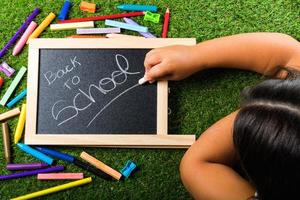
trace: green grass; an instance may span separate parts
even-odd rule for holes
[[[159,6],[159,13],[163,14],[168,5],[171,10],[171,19],[169,37],[196,37],[198,42],[222,36],[245,32],[267,31],[287,33],[297,38],[300,32],[299,17],[299,0],[249,0],[245,1],[225,0],[188,0],[116,1],[99,1],[95,1],[99,6],[97,14],[117,13],[116,5],[123,3],[152,3]],[[41,199],[191,199],[181,182],[178,171],[180,160],[185,150],[138,149],[82,148],[56,147],[60,150],[78,157],[82,150],[86,150],[114,168],[120,169],[128,159],[132,159],[139,165],[141,170],[124,182],[108,182],[95,177],[91,184],[81,187],[50,195]],[[216,69],[199,73],[181,82],[171,82],[170,107],[172,112],[169,118],[169,133],[192,134],[199,135],[214,122],[223,116],[237,109],[239,102],[239,93],[244,87],[253,85],[261,80],[261,76],[253,73],[235,70],[224,70]],[[36,18],[39,23],[51,12],[59,13],[63,1],[43,0],[30,1],[20,0],[2,0],[0,8],[0,47],[4,46],[32,10],[37,6],[42,9],[42,13]],[[37,181],[35,176],[25,178],[0,182],[0,199],[7,199],[60,184],[60,181],[48,182]],[[26,47],[20,55],[16,57],[11,56],[12,48],[0,61],[4,60],[16,69],[27,65],[28,48]],[[13,146],[13,162],[29,162],[38,161]],[[64,31],[52,32],[48,29],[40,36],[44,38],[64,37],[75,33],[72,31]],[[81,17],[94,15],[81,12],[78,7],[80,0],[75,0],[69,17]],[[143,22],[142,17],[137,17],[136,20],[149,27],[152,33],[160,35],[162,26],[149,22]],[[3,152],[1,146],[0,153],[0,174],[9,173],[5,168],[5,161],[2,156]],[[13,79],[5,77],[6,82],[0,93],[1,98]],[[67,163],[59,162],[67,167],[68,171],[81,171],[80,169]],[[26,78],[24,78],[14,94],[18,93],[26,87]],[[17,119],[15,118],[8,122],[12,133],[15,128]],[[97,27],[104,27],[104,22],[97,22]],[[0,112],[6,112],[7,108],[1,107]],[[133,31],[125,33],[136,35]],[[17,105],[18,107],[24,102],[24,100]],[[0,141],[2,145],[2,136]]]

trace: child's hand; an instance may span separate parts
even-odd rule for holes
[[[192,57],[192,51],[193,51],[191,46],[175,45],[177,46],[172,46],[154,49],[147,53],[145,59],[144,63],[145,67],[145,79],[151,83],[152,82],[158,80],[179,80],[183,79],[187,77],[196,71],[195,68]]]

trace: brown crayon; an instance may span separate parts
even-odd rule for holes
[[[2,125],[3,140],[4,150],[4,155],[7,162],[7,163],[11,163],[11,159],[10,144],[10,139],[9,130],[7,122],[3,122]]]

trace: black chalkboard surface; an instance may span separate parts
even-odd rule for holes
[[[157,84],[138,85],[138,81],[144,74],[144,60],[145,54],[151,49],[39,49],[38,103],[37,114],[37,134],[147,134],[156,134],[157,96]]]

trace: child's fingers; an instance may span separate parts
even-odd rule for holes
[[[161,62],[161,58],[156,54],[148,54],[151,52],[147,53],[144,61],[145,70],[146,74],[150,69],[152,67],[160,63]]]
[[[170,75],[169,69],[168,71],[167,68],[164,67],[162,63],[160,63],[149,69],[145,75],[145,78],[150,81],[157,80],[165,80],[167,76],[168,78]]]

